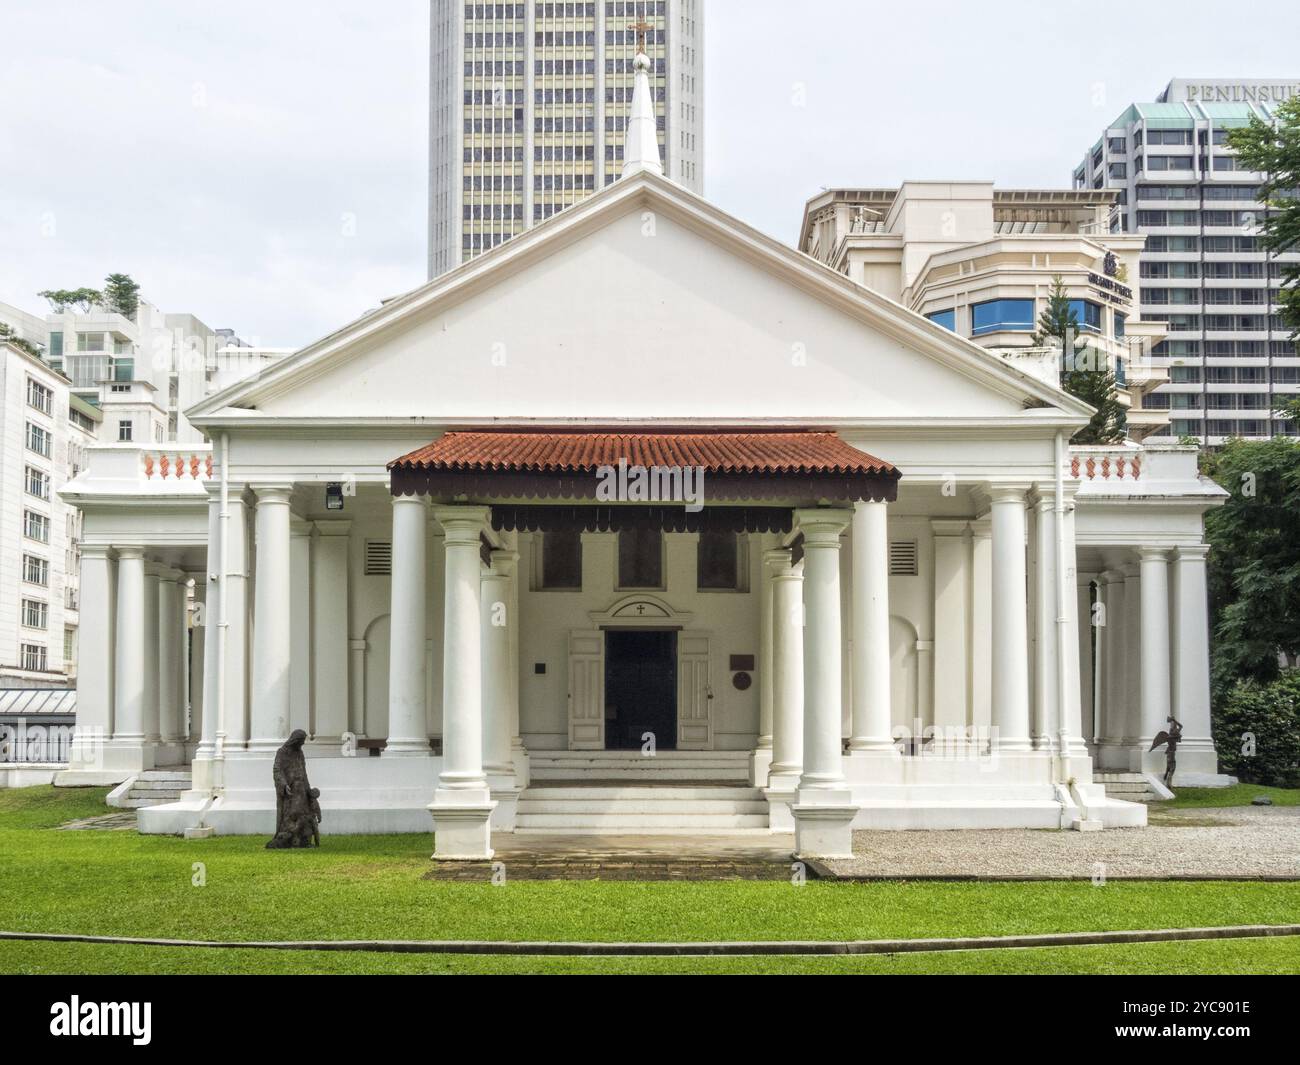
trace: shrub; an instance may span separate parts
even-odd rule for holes
[[[1251,680],[1242,681],[1230,690],[1214,716],[1213,730],[1221,771],[1238,776],[1243,782],[1284,787],[1300,787],[1300,670],[1293,670],[1268,683]]]

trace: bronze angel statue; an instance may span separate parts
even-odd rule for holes
[[[1171,716],[1167,720],[1170,726],[1168,730],[1159,732],[1154,738],[1150,751],[1154,751],[1162,745],[1167,745],[1166,768],[1163,780],[1166,787],[1171,787],[1176,768],[1176,750],[1181,738],[1183,728],[1177,720]]]

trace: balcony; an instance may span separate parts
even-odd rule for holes
[[[174,497],[207,500],[206,484],[213,478],[213,454],[210,445],[141,446],[134,444],[110,444],[86,448],[86,468],[60,490],[60,495],[70,502],[93,499],[107,500],[133,496],[156,497]]]
[[[1065,476],[1078,481],[1079,497],[1100,496],[1157,497],[1163,495],[1198,495],[1219,499],[1228,496],[1224,490],[1201,476],[1198,469],[1199,447],[1153,441],[1144,445],[1072,446],[1066,459]]]

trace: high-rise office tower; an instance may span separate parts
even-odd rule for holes
[[[640,34],[653,67],[651,74],[665,174],[683,186],[702,193],[704,100],[703,93],[704,0],[599,0],[592,2],[465,3],[460,0],[431,0],[431,82],[428,269],[430,278],[498,245],[616,179],[621,169],[623,139],[633,88],[632,63]]]
[[[1300,78],[1284,79],[1173,79],[1155,103],[1134,103],[1110,124],[1072,176],[1076,189],[1119,189],[1121,198],[1112,226],[1147,235],[1138,281],[1141,319],[1168,321],[1168,337],[1153,352],[1168,359],[1170,382],[1146,399],[1147,405],[1167,405],[1171,411],[1170,433],[1215,445],[1231,436],[1256,437],[1296,432],[1295,425],[1271,415],[1281,401],[1300,392],[1300,358],[1278,313],[1277,294],[1284,265],[1300,260],[1300,255],[1273,256],[1262,249],[1256,232],[1268,209],[1257,198],[1261,174],[1241,170],[1226,141],[1229,130],[1246,124],[1252,114],[1271,122],[1276,104],[1300,92]]]

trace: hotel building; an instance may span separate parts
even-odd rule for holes
[[[1227,144],[1228,132],[1256,117],[1269,122],[1278,103],[1300,92],[1300,79],[1173,79],[1154,103],[1133,103],[1109,124],[1072,175],[1078,190],[1115,190],[1120,198],[1113,228],[1146,236],[1137,284],[1142,317],[1168,322],[1168,336],[1154,351],[1168,363],[1170,379],[1146,402],[1169,409],[1172,418],[1164,433],[1199,438],[1205,445],[1216,445],[1233,436],[1261,438],[1278,433],[1295,434],[1296,426],[1272,415],[1278,404],[1300,392],[1300,355],[1279,315],[1276,300],[1284,265],[1300,261],[1300,254],[1273,255],[1261,247],[1257,231],[1268,209],[1259,202],[1257,188],[1264,175],[1239,169],[1237,156]]]
[[[1113,191],[995,189],[990,182],[908,181],[899,188],[830,189],[812,198],[805,207],[798,248],[854,281],[1007,358],[1015,367],[1057,385],[1060,371],[1060,351],[1034,346],[1032,339],[1056,278],[1060,278],[1075,310],[1081,340],[1106,357],[1120,384],[1119,401],[1126,406],[1130,439],[1139,440],[1168,426],[1168,412],[1150,409],[1149,394],[1167,379],[1161,364],[1150,353],[1164,338],[1164,325],[1140,315],[1129,279],[1136,274],[1143,237],[1110,231],[1117,200]]]

